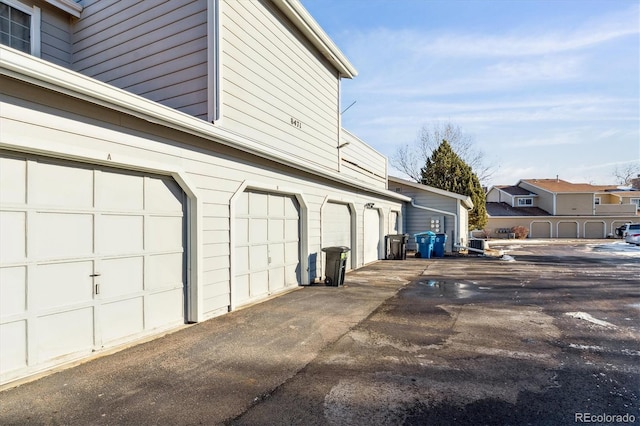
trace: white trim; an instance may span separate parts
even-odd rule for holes
[[[77,18],[79,18],[83,9],[83,6],[75,1],[71,0],[44,0],[48,3],[68,13]]]
[[[303,34],[331,63],[340,73],[342,77],[349,78],[355,77],[358,73],[355,68],[309,13],[298,0],[271,0],[274,5],[284,13]]]
[[[212,123],[220,119],[220,93],[221,95],[220,85],[221,81],[220,76],[220,44],[221,40],[220,36],[219,11],[219,0],[207,0],[207,80],[208,82],[207,87],[208,121]]]

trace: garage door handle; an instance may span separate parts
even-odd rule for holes
[[[91,274],[90,277],[97,277],[102,275],[99,273],[94,273],[96,274]]]

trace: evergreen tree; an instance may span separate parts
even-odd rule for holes
[[[471,229],[483,229],[487,222],[486,204],[486,197],[483,189],[477,176],[469,165],[464,162],[453,150],[447,141],[443,140],[439,146],[433,151],[431,156],[426,161],[425,166],[421,169],[422,183],[430,186],[470,197],[474,205],[469,215],[469,225]]]

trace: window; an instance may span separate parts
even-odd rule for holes
[[[630,200],[631,204],[635,204],[637,206],[637,210],[640,210],[640,198],[631,198]]]
[[[14,0],[2,0],[0,3],[0,43],[32,55],[39,56],[40,52],[40,9],[36,7],[28,7]]]
[[[518,201],[518,206],[532,206],[533,204],[533,199],[531,198],[519,198]]]

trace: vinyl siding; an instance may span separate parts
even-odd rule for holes
[[[70,17],[67,13],[59,10],[47,4],[40,4],[41,10],[41,58],[63,67],[70,68],[72,57],[72,43]]]
[[[554,194],[542,189],[529,184],[524,181],[520,181],[518,185],[522,188],[528,190],[533,193],[538,194],[537,202],[537,206],[546,211],[552,213],[554,212]]]
[[[222,67],[221,126],[280,150],[285,155],[310,161],[328,169],[337,170],[338,166],[337,144],[339,127],[338,114],[338,97],[339,81],[336,70],[332,68],[275,7],[266,1],[221,1]],[[299,122],[299,126],[293,125],[292,120]]]
[[[593,198],[593,194],[557,194],[557,208],[556,215],[593,215],[595,210]]]
[[[367,184],[382,188],[386,188],[387,180],[387,161],[386,157],[376,151],[366,143],[347,131],[342,130],[340,144],[348,143],[350,144],[340,149],[341,163],[340,172],[346,176],[359,180]]]
[[[73,69],[86,75],[186,113],[203,119],[207,118],[207,0],[200,0],[187,2],[167,1],[141,1],[119,2],[108,0],[91,0],[84,2],[82,17],[74,26],[73,41]]]

